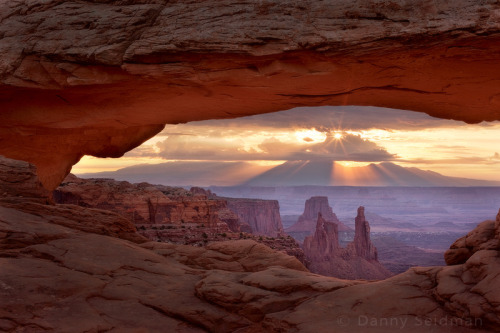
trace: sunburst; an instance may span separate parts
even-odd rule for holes
[[[343,138],[343,134],[340,132],[336,132],[333,134],[333,138],[337,140],[341,140]]]

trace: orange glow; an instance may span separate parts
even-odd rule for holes
[[[332,172],[331,178],[330,185],[335,186],[361,186],[376,183],[377,176],[373,169],[368,167],[346,167],[341,164],[336,162],[333,167]]]

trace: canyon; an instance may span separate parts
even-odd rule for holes
[[[144,183],[132,184],[125,181],[117,181],[110,179],[82,179],[70,174],[52,194],[53,201],[59,204],[67,204],[106,210],[116,213],[127,219],[136,227],[139,234],[153,241],[164,242],[202,247],[214,242],[229,240],[251,239],[264,244],[271,248],[294,256],[305,263],[304,253],[295,240],[283,232],[277,201],[246,199],[222,198],[208,190],[197,187],[187,190],[182,188]],[[12,170],[17,163],[24,163],[0,157],[0,163],[2,162],[8,172],[7,165]],[[24,174],[28,174],[35,168],[26,163]],[[31,177],[37,178],[32,173]]]
[[[152,227],[157,227],[162,225],[180,227],[189,221],[189,226],[205,226],[211,228],[221,228],[225,231],[239,232],[240,230],[238,218],[228,209],[225,201],[208,198],[205,192],[200,193],[195,187],[192,192],[181,188],[162,186],[156,186],[146,183],[132,184],[122,181],[115,181],[111,179],[83,179],[70,175],[63,182],[54,192],[54,199],[57,203],[66,204],[74,204],[79,206],[111,210],[123,216],[139,227],[145,226]]]
[[[340,249],[338,231],[348,231],[352,230],[339,222],[329,205],[327,197],[313,197],[306,201],[303,215],[299,219],[296,225],[305,227],[305,232],[310,234],[311,217],[322,213],[329,222],[324,222],[335,227],[335,232],[324,232],[323,217],[319,218],[314,237],[307,237],[301,249],[297,242],[283,231],[278,202],[270,200],[219,197],[210,191],[197,187],[186,190],[182,188],[144,183],[132,184],[125,181],[117,181],[110,179],[82,179],[70,174],[53,193],[53,200],[59,204],[71,204],[83,207],[109,210],[122,216],[135,225],[139,234],[152,241],[203,247],[215,242],[244,239],[251,239],[278,251],[294,256],[314,273],[347,279],[383,279],[392,275],[377,260],[376,250],[369,239],[369,227],[364,226],[365,220],[356,223],[354,242],[345,249]],[[331,251],[321,249],[329,238],[337,244]],[[0,158],[8,166],[8,159]],[[324,235],[323,240],[319,239],[321,231]]]
[[[498,330],[500,317],[496,306],[500,301],[497,285],[500,274],[500,212],[496,219],[485,221],[463,238],[456,241],[446,255],[447,267],[414,267],[403,273],[382,281],[346,280],[313,274],[296,258],[249,239],[215,242],[203,248],[151,241],[137,233],[134,224],[128,219],[114,212],[70,204],[50,204],[45,192],[32,191],[29,196],[19,196],[12,187],[0,197],[0,260],[3,268],[0,272],[0,328],[5,331],[63,331],[132,330],[161,331],[168,327],[179,332],[325,332],[333,330],[337,332],[365,331],[384,332],[420,332],[424,329],[439,332],[486,332]],[[368,226],[361,208],[357,217],[358,235],[351,249],[372,259],[375,255],[373,247],[366,247]],[[36,167],[23,162],[3,160],[3,164],[28,176]],[[379,322],[391,317],[400,324],[387,326],[368,325],[366,320]],[[31,184],[41,184],[32,172]],[[320,218],[320,223],[329,225]]]
[[[71,204],[83,207],[108,210],[123,216],[135,225],[139,234],[152,241],[203,247],[212,243],[229,240],[250,239],[266,245],[273,249],[294,256],[312,272],[324,275],[349,279],[383,279],[391,275],[377,260],[376,254],[368,255],[362,251],[374,252],[373,245],[369,240],[369,231],[359,231],[359,225],[354,233],[354,244],[358,244],[361,248],[350,249],[351,245],[342,251],[334,251],[323,256],[315,255],[305,239],[303,247],[304,251],[290,235],[297,235],[297,231],[285,234],[281,221],[278,201],[269,200],[221,197],[210,191],[197,187],[189,189],[144,183],[131,184],[125,181],[117,181],[110,179],[82,179],[70,174],[52,194],[53,200],[59,204]],[[289,228],[290,231],[299,230],[298,234],[309,235],[312,231],[312,216],[322,214],[330,222],[335,223],[335,228],[344,233],[352,230],[339,221],[329,205],[327,197],[312,197],[306,201],[303,215],[297,220],[297,229]],[[334,234],[330,232],[324,237],[333,237],[337,244],[335,249],[339,249],[339,235],[337,230]],[[394,260],[393,265],[404,264],[404,259]],[[6,167],[9,163],[19,163],[0,158]],[[357,240],[360,234],[365,239],[361,242]],[[318,223],[315,227],[318,234]]]

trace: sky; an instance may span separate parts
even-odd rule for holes
[[[167,125],[161,133],[119,159],[101,159],[85,156],[71,171],[76,174],[115,170],[128,166],[146,163],[150,164],[180,161],[246,161],[260,167],[273,167],[288,161],[334,161],[348,167],[363,166],[372,163],[391,162],[403,166],[435,171],[447,176],[489,180],[500,180],[500,122],[481,123],[472,125],[457,121],[432,118],[424,113],[373,107],[341,106],[327,107],[304,107],[273,113],[234,119],[201,121],[175,125]]]

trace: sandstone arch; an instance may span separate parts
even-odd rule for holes
[[[373,105],[425,112],[433,116],[473,122],[500,120],[500,3],[492,0],[469,1],[405,0],[277,1],[194,1],[105,1],[19,0],[0,3],[0,154],[36,164],[41,180],[48,189],[54,188],[83,155],[118,157],[162,130],[163,124],[215,118],[225,118],[283,110],[297,106],[338,105]]]

